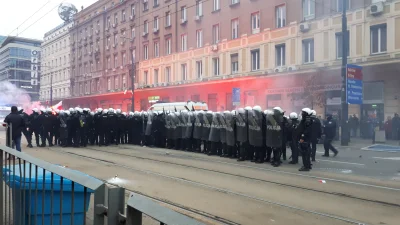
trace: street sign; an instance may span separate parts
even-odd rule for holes
[[[232,104],[235,106],[240,106],[240,88],[233,88],[232,91]]]
[[[347,99],[347,103],[350,104],[356,104],[360,105],[363,104],[363,80],[362,67],[357,65],[347,64],[346,71],[346,75],[347,95],[346,93]]]

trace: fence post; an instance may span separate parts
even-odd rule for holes
[[[124,214],[125,200],[125,189],[121,187],[117,187],[113,186],[108,188],[108,203],[107,208],[108,206],[107,219],[108,225],[119,225],[120,223],[120,214]]]
[[[94,198],[94,206],[95,208],[93,218],[94,224],[104,224],[104,214],[98,214],[97,211],[97,206],[101,205],[105,205],[105,198],[106,190],[106,186],[107,185],[103,184],[96,190],[95,189]]]
[[[128,205],[127,208],[127,221],[126,225],[142,225],[142,213],[134,208]]]

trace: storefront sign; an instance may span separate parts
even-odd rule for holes
[[[362,67],[356,65],[348,64],[346,68],[347,73],[346,74],[347,95],[347,103],[350,104],[356,104],[360,105],[363,104],[363,80]]]
[[[240,88],[233,88],[232,91],[232,105],[237,106],[241,105],[240,104]]]
[[[148,98],[148,102],[151,103],[155,103],[160,100],[160,96],[151,96],[149,97]]]
[[[300,93],[304,92],[304,87],[290,87],[288,88],[283,88],[267,89],[267,94],[273,94],[290,93]],[[312,89],[319,91],[328,91],[337,90],[341,90],[341,84],[328,84],[324,85],[317,85]]]
[[[39,52],[35,50],[32,50],[31,53],[31,85],[33,86],[37,86],[38,84],[38,72],[39,74],[38,65],[38,60]]]

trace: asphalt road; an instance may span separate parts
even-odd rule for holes
[[[281,167],[275,168],[267,164],[256,164],[249,162],[236,162],[235,160],[187,152],[127,145],[104,147],[91,146],[87,148],[58,148],[60,147],[24,149],[26,153],[50,162],[67,166],[81,171],[110,183],[118,184],[130,191],[142,194],[189,209],[199,215],[190,215],[212,224],[379,224],[390,224],[397,225],[400,220],[400,183],[397,179],[400,166],[396,159],[400,153],[377,152],[361,150],[359,145],[341,148],[338,157],[322,158],[322,146],[318,146],[317,161],[312,172],[298,172],[299,165],[289,165],[285,162]],[[206,215],[222,219],[226,222],[218,222],[202,216]]]

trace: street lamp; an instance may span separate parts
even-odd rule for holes
[[[341,105],[342,110],[341,115],[341,145],[343,146],[347,146],[349,141],[348,130],[348,122],[347,124],[348,116],[348,112],[347,91],[346,76],[347,60],[348,42],[347,27],[346,4],[348,0],[342,0],[342,66],[341,70],[342,84]]]
[[[53,75],[51,71],[50,73],[50,106],[53,106],[53,89],[52,85],[53,79]],[[46,67],[51,69],[51,70],[55,68],[51,66],[40,66],[42,67]]]
[[[131,111],[134,112],[135,106],[134,108],[135,103],[134,94],[135,88],[134,84],[135,78],[135,72],[136,68],[135,63],[135,57],[133,49],[131,52],[132,63],[131,72],[131,85],[132,89],[131,104]],[[120,38],[123,39],[127,39],[131,41],[135,40],[121,36]]]
[[[134,51],[131,51],[132,59],[132,66],[131,83],[132,88],[131,105],[131,110],[133,113],[135,108],[134,105],[134,94],[135,86],[134,88],[135,72],[135,58]]]

